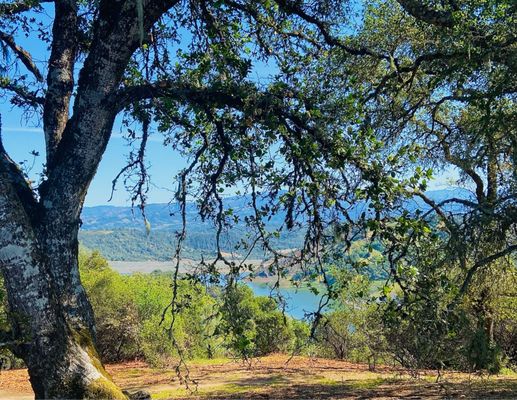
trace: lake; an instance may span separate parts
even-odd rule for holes
[[[279,290],[282,296],[285,297],[287,305],[285,313],[296,319],[303,319],[306,313],[308,313],[317,311],[319,303],[322,293],[316,295],[306,288],[282,287]],[[269,296],[271,292],[271,289],[269,285],[265,283],[260,283],[248,282],[247,284],[257,296]]]
[[[281,295],[285,297],[287,305],[286,313],[296,319],[303,319],[306,313],[314,312],[318,309],[318,305],[322,294],[316,295],[306,288],[299,288],[286,286],[280,288]],[[158,261],[109,261],[110,266],[115,270],[121,274],[144,273],[150,273],[154,271],[160,271],[170,273],[175,269],[176,263],[172,261],[168,262]],[[247,284],[257,296],[270,296],[271,290],[267,283],[249,282]],[[198,262],[191,260],[183,260],[180,269],[180,273],[190,272]]]

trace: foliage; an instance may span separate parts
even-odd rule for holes
[[[97,344],[99,353],[105,362],[110,362],[132,358],[139,355],[139,326],[141,322],[141,317],[138,311],[134,297],[134,293],[129,291],[124,278],[111,269],[106,260],[101,257],[99,253],[95,252],[90,255],[80,254],[81,279],[89,297],[95,316],[97,331]]]
[[[368,362],[371,369],[375,369],[376,363],[388,361],[388,345],[382,323],[383,311],[379,304],[374,302],[376,291],[368,277],[353,271],[344,269],[332,270],[335,278],[334,288],[337,292],[337,296],[334,300],[331,311],[325,314],[325,318],[316,329],[316,338],[320,344],[321,354],[335,358],[350,360],[356,362]]]
[[[512,284],[515,280],[515,267],[493,266],[484,274],[478,276],[469,291],[452,308],[451,303],[456,296],[458,290],[445,275],[459,273],[455,268],[445,268],[438,272],[434,267],[431,271],[442,275],[437,288],[435,280],[431,275],[427,284],[419,283],[420,292],[403,302],[401,290],[392,294],[392,299],[386,299],[386,310],[384,316],[386,336],[394,358],[403,365],[414,370],[421,368],[448,368],[472,371],[482,369],[494,373],[499,372],[509,362],[514,365],[515,344],[510,344],[509,339],[515,335],[514,319],[510,316],[516,313],[515,294]],[[411,301],[424,296],[428,301]],[[419,273],[427,273],[422,268]]]
[[[319,344],[320,355],[368,363],[372,369],[379,362],[396,362],[416,374],[423,369],[451,369],[469,371],[485,370],[491,373],[499,373],[506,365],[515,368],[515,315],[517,311],[515,285],[517,275],[514,265],[494,265],[484,275],[478,275],[466,294],[455,305],[451,306],[458,293],[458,287],[451,283],[452,276],[462,273],[447,265],[438,270],[434,262],[439,250],[431,245],[425,252],[429,257],[426,265],[421,257],[420,264],[416,264],[420,278],[414,275],[417,292],[405,292],[397,283],[389,285],[371,281],[365,276],[352,269],[335,266],[330,269],[334,280],[332,287],[335,292],[331,309],[325,313],[316,330],[315,336]],[[405,274],[414,274],[409,266]]]
[[[372,171],[362,170],[363,182],[355,189],[355,196],[369,202],[362,219],[352,229],[348,220],[341,224],[346,235],[336,237],[350,246],[349,232],[358,233],[363,226],[366,235],[381,243],[390,279],[379,300],[385,304],[386,336],[396,358],[407,367],[478,369],[499,370],[504,363],[504,355],[493,337],[493,298],[504,298],[503,293],[485,288],[496,272],[502,277],[514,272],[517,231],[516,216],[515,131],[515,7],[508,1],[496,2],[486,1],[462,2],[441,8],[413,2],[387,0],[368,3],[365,7],[364,22],[349,45],[361,45],[375,53],[369,57],[351,57],[345,47],[334,41],[329,57],[310,65],[304,73],[325,86],[340,87],[342,95],[357,103],[356,108],[364,114],[362,133],[373,152],[362,155],[378,168]],[[456,184],[472,190],[468,198],[449,197],[439,201],[431,200],[425,192],[435,173],[459,174]],[[417,198],[422,199],[427,207],[412,208],[407,206]],[[384,161],[374,158],[380,154],[384,155]]]
[[[231,354],[249,357],[268,354],[277,351],[288,351],[307,337],[308,329],[306,325],[283,315],[274,300],[266,297],[256,297],[248,287],[239,284],[229,291],[230,297],[218,287],[205,287],[185,279],[179,280],[177,303],[174,317],[170,310],[172,275],[163,273],[121,275],[109,268],[105,259],[95,252],[89,254],[83,252],[80,257],[81,277],[94,311],[97,325],[97,342],[102,359],[109,362],[138,358],[143,358],[154,364],[168,363],[173,357],[196,358],[211,358]]]
[[[7,297],[5,291],[4,284],[4,280],[2,274],[0,274],[0,335],[0,339],[1,337],[3,342],[4,336],[8,337],[9,336],[2,333],[7,333],[9,329],[9,324],[7,316]],[[10,352],[4,346],[0,346],[0,370],[7,367],[3,364],[7,358],[11,364],[11,357],[12,359]]]
[[[314,346],[310,346],[310,328],[307,323],[294,320],[282,313],[274,299],[254,296],[251,288],[240,284],[225,290],[218,286],[205,287],[187,280],[180,280],[176,321],[169,332],[172,315],[165,311],[170,301],[171,275],[162,273],[121,275],[110,269],[106,260],[98,252],[89,253],[82,251],[80,255],[81,277],[95,312],[98,348],[103,360],[111,362],[140,358],[153,364],[164,365],[180,355],[186,358],[212,358],[229,355],[247,358],[278,352],[310,352],[323,356],[368,363],[373,370],[377,364],[395,361],[414,371],[424,368],[500,371],[506,365],[515,366],[517,296],[515,292],[517,276],[514,269],[493,268],[487,278],[479,277],[459,306],[448,312],[446,308],[454,286],[445,286],[435,293],[428,287],[420,287],[424,293],[427,289],[428,302],[410,302],[411,306],[400,309],[402,292],[397,286],[385,287],[353,269],[334,266],[329,268],[334,280],[333,287],[336,292],[331,308],[325,312],[314,334]],[[7,324],[5,305],[1,308],[0,317]],[[20,362],[10,355],[13,366]]]
[[[157,363],[178,355],[177,350],[173,345],[166,329],[171,318],[166,314],[162,322],[162,315],[170,300],[171,276],[159,274],[123,276],[110,269],[106,261],[95,252],[88,255],[83,253],[81,257],[81,277],[94,311],[97,325],[97,340],[100,353],[104,361],[117,361],[142,357],[151,362]],[[202,357],[207,354],[203,348],[206,344],[203,332],[203,319],[207,317],[214,300],[198,288],[193,287],[186,282],[182,282],[180,292],[183,297],[189,297],[192,301],[189,307],[180,312],[172,334],[187,357]]]
[[[226,337],[232,350],[240,356],[247,358],[266,355],[275,352],[281,352],[298,351],[302,344],[308,340],[309,329],[307,325],[302,322],[296,321],[285,315],[279,310],[275,299],[264,297],[255,297],[251,289],[243,285],[239,285],[224,292],[224,298],[221,310],[221,321],[216,332]]]
[[[119,277],[104,266],[86,269],[84,281],[97,313],[100,343],[107,342],[104,357],[184,353],[190,356],[212,352],[219,342],[202,349],[200,324],[212,321],[214,333],[226,335],[227,347],[246,357],[279,349],[281,345],[270,342],[276,332],[282,345],[299,340],[271,300],[250,298],[249,290],[234,284],[247,264],[226,259],[225,233],[244,222],[247,236],[238,241],[241,250],[250,254],[258,248],[272,259],[271,272],[283,277],[292,262],[308,270],[302,277],[337,286],[327,297],[341,303],[320,333],[342,356],[351,357],[349,342],[360,352],[375,350],[361,335],[380,330],[373,304],[364,303],[359,295],[339,298],[341,292],[352,289],[342,279],[330,276],[321,256],[337,242],[346,254],[357,240],[371,239],[383,256],[369,249],[350,261],[359,266],[377,258],[390,276],[380,296],[386,322],[383,333],[400,363],[410,367],[454,368],[500,370],[504,353],[513,358],[514,312],[495,307],[502,295],[486,287],[492,276],[511,272],[517,247],[515,91],[515,5],[509,1],[426,2],[381,0],[358,6],[353,3],[333,1],[179,1],[160,8],[158,2],[149,2],[143,13],[122,6],[99,7],[97,2],[80,2],[80,23],[69,27],[78,39],[65,51],[71,58],[69,71],[49,73],[49,83],[56,77],[73,77],[75,58],[86,57],[76,91],[73,82],[57,84],[64,92],[50,90],[40,97],[41,74],[27,53],[10,44],[15,36],[3,34],[3,40],[18,58],[12,65],[2,64],[1,89],[9,93],[11,104],[30,110],[66,103],[52,125],[44,120],[46,132],[59,120],[67,123],[47,137],[47,148],[65,153],[48,155],[42,183],[34,189],[19,175],[5,180],[27,199],[19,208],[24,212],[63,203],[62,209],[44,208],[49,221],[60,215],[78,216],[89,185],[109,139],[115,115],[123,109],[128,141],[132,148],[127,164],[113,183],[122,177],[134,204],[139,203],[144,219],[149,181],[145,152],[150,129],[163,134],[164,142],[189,160],[178,176],[177,196],[181,226],[172,245],[178,262],[187,237],[187,199],[194,199],[201,220],[211,220],[215,228],[209,246],[215,249],[215,261],[201,263],[201,273],[220,277],[219,264],[230,270],[226,291],[215,295],[199,284],[173,279],[173,305],[164,291],[168,277]],[[426,187],[437,171],[458,172],[460,184],[474,191],[469,199],[451,197],[438,203],[425,194]],[[27,18],[9,10],[0,22],[2,32],[33,34],[48,43],[52,39]],[[291,259],[272,246],[284,231],[303,230],[303,241]],[[247,198],[247,213],[239,213],[223,196],[237,187]],[[262,63],[270,63],[276,72],[263,81],[253,78]],[[162,342],[154,328],[161,321],[174,341]],[[5,171],[12,175],[17,168],[0,147]],[[407,203],[421,197],[428,208],[410,209]],[[107,23],[112,12],[128,25]],[[145,292],[140,280],[150,279],[154,291]],[[67,99],[77,99],[70,121]],[[20,75],[16,64],[21,61],[30,74]],[[143,38],[142,15],[147,19],[148,37]],[[113,60],[108,69],[93,56]],[[131,253],[141,253],[141,243],[132,243]],[[492,329],[496,313],[501,313],[499,328]],[[350,17],[359,11],[363,18],[358,24]],[[98,129],[92,130],[93,122],[90,115],[99,118]],[[266,224],[281,215],[279,227]],[[349,279],[361,288],[362,278]],[[142,125],[141,133],[132,128],[135,122]],[[173,311],[161,317],[158,308]]]

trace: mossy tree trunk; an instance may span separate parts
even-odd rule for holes
[[[38,221],[31,221],[22,206],[19,194],[8,183],[3,169],[0,180],[0,264],[8,294],[11,324],[12,350],[26,362],[36,398],[125,398],[120,389],[115,386],[104,369],[95,349],[93,315],[78,276],[77,253],[77,223],[69,233],[69,240],[64,236],[51,237]],[[64,265],[58,272],[55,264],[57,259]],[[62,217],[59,222],[67,225]]]
[[[44,98],[33,98],[41,107],[46,146],[46,178],[35,191],[0,142],[0,270],[5,278],[12,328],[10,345],[15,353],[26,362],[36,398],[126,398],[104,370],[95,348],[95,331],[93,314],[80,280],[78,268],[78,234],[80,215],[85,197],[111,135],[115,117],[124,105],[119,104],[118,92],[124,72],[133,54],[141,42],[143,28],[147,33],[158,19],[178,1],[145,0],[144,16],[137,12],[134,1],[103,0],[99,2],[91,39],[78,81],[74,80],[79,45],[78,30],[80,25],[76,0],[55,0],[51,50]],[[26,57],[25,63],[40,82],[41,75],[27,53],[19,52],[19,57]],[[39,3],[31,1],[21,12]]]
[[[28,201],[29,188],[23,186],[23,181],[11,160],[3,153],[0,166],[0,269],[4,277],[7,291],[11,326],[12,350],[26,362],[36,398],[125,398],[121,391],[115,386],[103,368],[95,348],[95,328],[92,310],[80,281],[78,266],[78,242],[79,216],[84,195],[72,195],[68,192],[64,198],[47,199],[53,196],[44,196],[42,202]],[[65,193],[62,187],[55,189],[55,193]]]

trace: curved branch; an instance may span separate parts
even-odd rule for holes
[[[443,134],[433,129],[433,133],[438,139],[444,153],[445,160],[458,168],[472,179],[476,186],[476,196],[479,203],[483,203],[485,200],[485,191],[484,182],[482,178],[468,162],[456,156],[452,153],[450,145]],[[450,127],[439,120],[434,116],[437,109],[433,110],[433,121],[447,130],[450,131]]]
[[[452,233],[456,231],[457,226],[454,219],[450,220],[442,209],[441,204],[437,204],[430,198],[423,193],[419,191],[414,193],[415,195],[419,197],[436,212],[437,215],[440,216],[442,220],[446,225],[450,233]]]
[[[32,92],[28,91],[25,87],[15,84],[8,80],[4,80],[0,79],[0,89],[7,90],[15,94],[20,99],[16,100],[16,105],[27,105],[33,107],[42,106],[44,103],[44,98],[37,95],[36,92]]]
[[[288,0],[275,0],[279,7],[288,13],[296,15],[305,21],[316,26],[320,32],[323,38],[328,45],[340,48],[352,55],[361,56],[369,55],[381,59],[385,59],[389,60],[388,56],[376,52],[365,47],[353,47],[346,44],[341,40],[335,37],[330,33],[326,24],[314,16],[308,14],[295,2]]]
[[[43,82],[43,77],[41,73],[37,67],[34,63],[31,55],[24,49],[20,46],[16,44],[13,36],[1,31],[0,32],[0,40],[4,42],[15,53],[17,57],[24,65],[34,76],[39,82]]]
[[[217,89],[208,87],[195,87],[169,81],[161,81],[157,82],[124,88],[117,91],[112,95],[112,101],[116,104],[119,111],[132,104],[141,100],[168,97],[177,100],[223,106],[224,105],[234,106],[238,107],[243,105],[242,99],[233,91]]]
[[[456,302],[465,294],[473,278],[475,273],[481,268],[501,258],[511,254],[517,251],[517,243],[509,246],[497,253],[491,255],[479,261],[472,266],[468,271],[464,281],[456,298],[455,301]]]

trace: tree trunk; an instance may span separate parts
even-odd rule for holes
[[[92,312],[79,280],[77,258],[77,229],[73,240],[48,236],[49,231],[35,228],[21,204],[17,193],[6,179],[0,179],[0,268],[4,276],[8,297],[10,319],[14,343],[11,350],[25,361],[36,398],[97,398],[124,399],[124,394],[113,383],[103,367],[95,348]],[[72,279],[62,277],[62,285],[53,285],[54,276],[49,272],[50,260],[63,260],[64,253],[69,263],[63,270],[68,270]],[[67,286],[68,290],[60,293],[56,288]],[[60,257],[56,252],[63,252]]]
[[[76,97],[74,116],[69,120],[53,160],[49,160],[47,178],[39,187],[39,201],[34,198],[33,192],[12,161],[6,156],[5,151],[0,151],[0,244],[0,266],[4,275],[10,309],[13,316],[13,333],[17,341],[24,342],[12,350],[27,363],[32,385],[37,398],[99,398],[112,399],[127,397],[114,384],[104,369],[95,348],[95,328],[92,310],[80,281],[78,265],[78,233],[80,222],[80,214],[87,190],[107,145],[117,110],[102,92],[117,86],[119,76],[104,71],[111,68],[122,73],[109,63],[102,63],[103,74],[96,80],[88,76]],[[89,88],[96,81],[96,90]],[[132,52],[126,51],[128,59]]]

